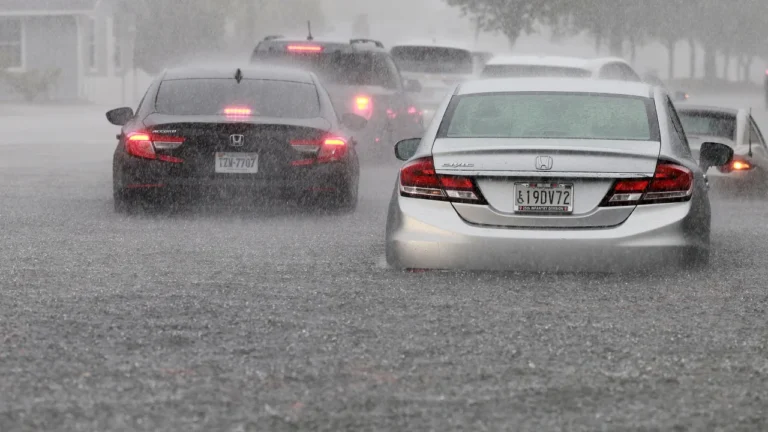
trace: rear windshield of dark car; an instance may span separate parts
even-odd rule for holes
[[[263,61],[282,66],[299,68],[315,73],[324,84],[351,86],[375,86],[390,89],[397,89],[399,85],[399,74],[394,62],[387,54],[381,53],[359,52],[289,52],[287,48],[267,51],[258,51],[254,53],[253,62]]]
[[[252,110],[254,116],[281,118],[296,118],[300,119],[321,117],[321,110],[317,91],[314,85],[299,82],[268,80],[244,80],[239,83],[233,79],[184,79],[180,80],[169,80],[161,82],[156,101],[156,112],[173,115],[213,115],[222,114],[227,107],[246,107]]]
[[[451,74],[473,74],[474,64],[472,53],[468,50],[453,48],[421,46],[398,46],[391,49],[391,53],[399,68],[405,72],[420,73]]]
[[[582,78],[586,78],[591,76],[591,72],[587,70],[576,68],[538,65],[487,65],[483,71],[481,76],[487,78],[522,78],[545,77]]]

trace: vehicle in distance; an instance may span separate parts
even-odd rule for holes
[[[326,88],[337,111],[354,113],[368,120],[368,126],[357,139],[361,144],[361,151],[391,155],[392,147],[398,140],[423,133],[423,121],[421,113],[411,95],[420,91],[419,82],[403,80],[393,59],[380,42],[367,39],[356,39],[348,41],[325,41],[316,39],[288,38],[280,36],[273,36],[260,42],[253,52],[251,62],[255,64],[301,68],[315,73]]]
[[[624,60],[620,58],[605,58],[587,59],[575,57],[551,56],[497,56],[488,61],[481,74],[481,78],[526,78],[549,77],[572,78],[587,78],[638,82],[642,81],[636,71]]]
[[[678,112],[693,153],[696,158],[703,142],[714,141],[722,142],[732,148],[734,152],[734,158],[730,163],[710,172],[710,177],[716,179],[717,183],[739,189],[764,191],[768,183],[768,150],[763,134],[749,110],[707,106],[687,105],[677,106]]]
[[[106,113],[109,122],[122,127],[113,161],[113,188],[115,211],[122,212],[173,202],[181,196],[196,196],[211,192],[230,191],[246,198],[260,197],[280,199],[297,198],[318,203],[337,210],[353,211],[357,202],[359,167],[352,130],[359,130],[365,126],[365,119],[351,113],[338,117],[328,96],[315,76],[308,72],[281,68],[217,69],[182,69],[164,71],[151,85],[135,113],[131,108],[120,108]]]
[[[673,104],[664,90],[641,83],[575,79],[498,79],[473,81],[460,85],[421,139],[404,140],[396,145],[397,158],[408,161],[401,167],[387,217],[386,256],[391,267],[409,269],[514,270],[592,270],[643,269],[673,263],[694,268],[708,262],[710,243],[710,205],[704,172],[710,167],[728,164],[733,151],[721,142],[701,145],[700,164],[692,156]]]
[[[656,72],[651,71],[651,72],[644,74],[643,81],[651,85],[661,87],[668,91],[672,97],[676,102],[684,102],[689,100],[690,96],[686,91],[676,90],[671,90],[664,81],[660,78]]]
[[[425,116],[429,119],[440,104],[451,92],[455,85],[470,79],[475,75],[478,62],[483,61],[482,55],[478,56],[473,51],[458,44],[444,44],[427,41],[415,41],[394,46],[390,50],[391,54],[401,71],[404,77],[419,82],[421,87],[417,101]]]

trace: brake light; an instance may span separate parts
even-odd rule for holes
[[[407,111],[409,115],[416,115],[421,114],[415,106],[410,106]]]
[[[167,155],[157,154],[155,150],[170,150],[175,149],[182,145],[184,141],[184,137],[169,136],[158,134],[151,134],[143,132],[129,134],[126,140],[125,145],[126,152],[130,155],[135,157],[152,160],[157,160],[174,163],[182,163],[183,159]]]
[[[610,206],[670,202],[685,201],[689,200],[693,192],[693,172],[687,168],[679,165],[668,163],[658,163],[653,179],[630,179],[617,181],[602,203],[603,206]]]
[[[747,171],[751,170],[755,168],[755,166],[745,159],[740,157],[736,157],[730,163],[720,167],[718,167],[718,170],[723,173],[729,173],[735,171]]]
[[[372,99],[368,96],[357,96],[354,100],[354,110],[356,114],[369,120],[372,116],[373,112],[373,104]]]
[[[222,111],[226,117],[231,120],[243,120],[248,118],[253,115],[253,110],[248,107],[227,107]]]
[[[348,153],[348,142],[343,138],[335,136],[329,136],[321,139],[299,139],[290,141],[293,147],[301,152],[312,152],[316,154],[316,159],[303,159],[292,162],[292,166],[300,166],[311,165],[315,163],[331,163],[345,160]]]
[[[485,203],[484,199],[471,178],[462,176],[444,175],[437,174],[431,156],[411,161],[400,169],[400,194],[407,197],[433,199],[457,202],[469,202],[479,204]]]
[[[318,53],[323,51],[323,47],[318,45],[288,45],[286,49],[290,52],[314,53]]]

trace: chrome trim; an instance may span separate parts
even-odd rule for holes
[[[526,171],[492,171],[458,170],[450,170],[440,169],[435,171],[439,174],[484,177],[508,177],[513,178],[526,177],[539,178],[543,177],[552,178],[595,178],[599,179],[610,178],[622,179],[631,178],[651,178],[655,175],[652,173],[634,173],[592,172],[558,172]]]

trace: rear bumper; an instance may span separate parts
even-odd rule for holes
[[[601,229],[550,230],[546,229],[510,229],[470,225],[460,218],[450,203],[409,198],[394,195],[387,223],[386,246],[388,264],[397,268],[481,270],[558,271],[604,271],[639,270],[670,265],[679,265],[691,250],[709,248],[709,214],[702,220],[693,220],[692,202],[641,206],[620,226]]]
[[[153,193],[190,192],[204,192],[226,189],[235,189],[245,191],[257,191],[264,195],[276,196],[293,195],[316,192],[332,192],[347,187],[350,183],[358,181],[358,171],[356,163],[335,163],[302,167],[290,167],[288,173],[279,177],[267,177],[257,174],[214,174],[198,177],[180,176],[176,174],[179,167],[170,163],[129,157],[123,157],[115,166],[113,182],[117,191],[153,191]]]

